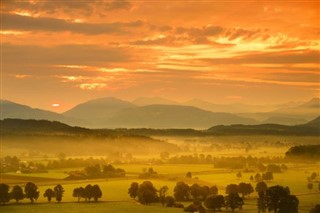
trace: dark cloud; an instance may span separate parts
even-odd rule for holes
[[[100,14],[102,7],[105,12],[113,10],[126,9],[131,9],[131,3],[125,0],[116,0],[112,1],[108,0],[58,0],[45,0],[30,2],[31,1],[11,0],[2,0],[2,12],[8,12],[20,10],[28,11],[34,13],[43,12],[41,13],[53,14],[63,12],[67,14],[76,15],[90,15],[99,11]]]
[[[69,64],[80,65],[99,65],[108,63],[125,62],[131,60],[127,49],[108,47],[104,47],[89,45],[66,45],[50,47],[44,47],[27,45],[19,46],[21,45],[2,44],[2,62],[5,69],[8,65],[22,69],[26,66],[49,65]]]
[[[87,34],[93,35],[96,34],[124,33],[126,33],[126,28],[138,27],[142,26],[143,22],[138,20],[138,21],[122,23],[123,22],[108,23],[98,24],[82,23],[78,23],[68,22],[62,19],[46,18],[37,18],[25,16],[16,15],[8,14],[2,14],[2,30],[12,30],[35,31],[51,31],[53,32],[68,31],[76,33]]]
[[[216,58],[212,59],[212,58],[203,59],[203,60],[211,63],[220,64],[292,64],[315,63],[320,63],[320,52],[315,50],[295,50],[291,51],[274,52],[268,53],[248,53],[243,55],[230,58]]]

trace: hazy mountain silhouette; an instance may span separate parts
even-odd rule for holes
[[[78,118],[87,121],[87,125],[91,127],[105,127],[110,126],[108,120],[112,117],[118,112],[124,109],[129,108],[133,108],[136,106],[129,102],[121,100],[116,98],[110,97],[105,97],[107,98],[102,98],[90,100],[86,102],[82,103],[67,111],[63,113],[63,115],[75,118]]]
[[[243,116],[252,118],[257,120],[261,122],[262,123],[274,123],[288,125],[296,125],[312,119],[320,115],[320,99],[318,98],[314,98],[306,102],[300,104],[296,106],[290,107],[285,106],[285,107],[272,111],[268,112],[258,113],[242,113],[241,115]]]
[[[81,125],[81,123],[79,120],[66,117],[58,113],[53,112],[39,109],[32,108],[28,106],[20,104],[5,100],[0,100],[1,108],[1,113],[2,119],[10,118],[27,119],[43,119],[53,121],[58,121],[63,122],[69,124],[76,124]]]
[[[171,105],[150,105],[148,106],[138,107],[122,110],[117,113],[110,120],[110,125],[114,127],[125,127],[138,128],[142,127],[155,128],[207,128],[210,126],[220,124],[236,124],[234,123],[251,124],[256,123],[255,120],[242,117],[228,113],[215,113],[197,108],[189,106]]]
[[[161,105],[179,105],[179,103],[171,100],[159,97],[139,97],[132,101],[133,104],[137,106],[141,106],[154,105],[156,104]]]
[[[275,106],[267,105],[253,105],[237,103],[231,104],[217,104],[199,99],[193,99],[183,103],[185,105],[197,107],[206,110],[214,112],[223,112],[234,113],[238,113],[267,112],[276,109],[276,107]]]

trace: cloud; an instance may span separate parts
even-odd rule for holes
[[[56,32],[69,31],[74,33],[78,33],[91,35],[102,34],[123,33],[123,34],[127,33],[125,29],[139,27],[143,25],[143,22],[139,20],[131,22],[119,22],[98,24],[84,23],[80,23],[68,22],[62,19],[48,18],[39,18],[24,16],[9,14],[2,14],[2,30],[33,31],[45,31]]]
[[[133,5],[131,3],[125,0],[116,0],[112,1],[108,0],[80,0],[74,1],[70,0],[62,1],[64,0],[54,1],[50,0],[32,1],[10,0],[3,0],[2,3],[2,8],[1,8],[3,12],[22,11],[27,11],[36,14],[41,12],[46,14],[51,15],[59,13],[63,13],[71,15],[82,15],[86,16],[91,15],[95,13],[102,15],[101,13],[110,11],[126,9],[130,9]]]
[[[19,67],[29,65],[37,66],[40,65],[58,65],[67,64],[86,65],[95,64],[93,65],[101,64],[122,62],[126,62],[130,60],[130,57],[128,53],[127,49],[110,47],[105,47],[90,45],[65,45],[49,47],[45,47],[28,45],[22,45],[2,44],[2,62],[5,68],[9,65],[15,67]]]
[[[248,52],[249,53],[244,53],[240,56],[237,56],[229,58],[213,58],[201,59],[208,62],[214,64],[292,64],[315,63],[320,63],[320,52],[315,50],[293,50],[291,51],[269,52],[252,53]]]

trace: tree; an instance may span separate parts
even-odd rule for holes
[[[75,188],[73,191],[73,197],[79,198],[78,199],[78,201],[79,203],[81,198],[85,198],[85,189],[82,187],[78,188]]]
[[[172,196],[169,196],[165,197],[166,208],[167,207],[173,207],[175,203],[175,201],[173,197]]]
[[[34,200],[37,200],[39,196],[39,193],[38,188],[34,183],[30,182],[28,182],[25,187],[25,190],[24,188],[26,198],[30,199],[31,203],[34,203]]]
[[[209,188],[209,195],[218,195],[218,187],[217,186],[213,186]]]
[[[208,209],[212,209],[214,211],[219,210],[225,205],[224,201],[224,197],[221,195],[211,195],[207,197],[204,204]]]
[[[320,211],[320,204],[318,204],[312,208],[309,212],[310,213],[319,213]]]
[[[98,185],[94,185],[92,188],[92,192],[95,203],[96,201],[97,203],[98,199],[102,197],[102,192],[99,186]]]
[[[131,198],[135,199],[137,195],[138,191],[139,185],[137,182],[132,182],[130,188],[128,190],[128,194],[129,194]]]
[[[244,203],[242,198],[237,194],[239,193],[231,193],[225,197],[225,204],[227,208],[230,207],[233,213],[234,211],[234,210],[238,208],[238,209],[242,209],[242,207]]]
[[[23,190],[19,185],[15,185],[12,190],[10,194],[11,198],[15,200],[17,201],[15,202],[19,202],[20,199],[21,201],[24,197]]]
[[[93,196],[93,189],[92,191],[93,186],[90,184],[88,184],[84,189],[84,197],[86,201],[88,200],[90,201]]]
[[[235,194],[239,192],[239,186],[236,184],[229,184],[228,186],[227,184],[226,190],[226,194]]]
[[[6,184],[1,183],[0,186],[0,203],[4,204],[5,203],[10,201],[9,186]]]
[[[310,193],[313,188],[313,183],[309,183],[308,182],[307,187],[309,189]]]
[[[184,209],[185,212],[197,212],[202,213],[206,212],[205,208],[202,205],[200,201],[194,201],[194,202],[185,208]]]
[[[267,208],[267,204],[265,191],[258,191],[258,199],[257,201],[258,213],[262,212],[266,212]]]
[[[64,190],[64,189],[59,183],[58,185],[54,187],[54,191],[56,199],[56,201],[61,202],[63,196]]]
[[[141,204],[145,204],[146,205],[150,203],[158,201],[157,191],[153,185],[152,182],[148,181],[145,181],[141,184],[140,185],[138,191],[138,199]]]
[[[259,173],[257,173],[254,178],[256,182],[260,182],[262,179],[261,174]]]
[[[162,204],[163,207],[165,204],[165,202],[166,194],[168,190],[168,186],[164,186],[160,188],[159,193],[160,200]]]
[[[272,172],[267,172],[262,174],[262,179],[268,181],[273,180],[274,179],[273,174]]]
[[[43,195],[43,196],[47,198],[48,202],[51,202],[52,197],[55,197],[55,192],[50,188],[48,188]]]
[[[243,173],[239,172],[236,174],[237,178],[240,178],[238,179],[242,178],[242,174]]]
[[[192,178],[192,173],[191,172],[187,172],[186,175],[187,178]]]
[[[252,194],[250,193],[254,192],[252,185],[249,183],[240,183],[238,188],[238,192],[242,194],[242,198],[243,198],[247,195]]]
[[[274,213],[296,213],[298,212],[298,208],[299,202],[295,195],[290,195],[290,191],[288,187],[285,187],[277,185],[275,186],[269,187],[266,192],[266,199],[267,203],[268,211],[274,211]]]
[[[174,190],[174,196],[177,201],[186,201],[190,199],[190,187],[185,183],[181,181],[179,182],[177,182],[175,187]]]
[[[259,193],[260,192],[265,192],[268,188],[267,184],[266,183],[262,181],[263,182],[259,182],[256,184],[255,191]]]

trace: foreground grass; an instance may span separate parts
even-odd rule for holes
[[[134,202],[109,202],[87,203],[56,203],[45,203],[35,204],[5,205],[0,205],[0,212],[13,213],[26,213],[24,212],[33,213],[56,212],[71,213],[75,213],[79,212],[84,213],[107,213],[122,212],[151,213],[149,212],[156,213],[178,213],[184,212],[180,209],[172,208],[167,208],[156,205],[143,206],[138,204]]]

